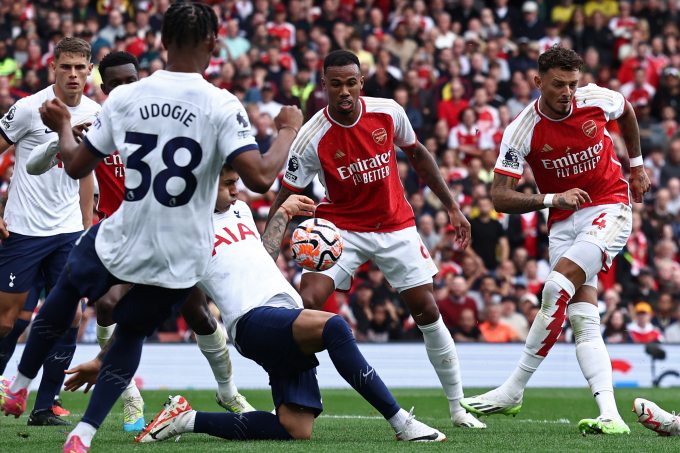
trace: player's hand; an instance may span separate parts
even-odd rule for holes
[[[68,391],[69,390],[73,392],[86,384],[88,385],[83,393],[88,393],[90,389],[95,383],[102,363],[97,359],[78,365],[74,368],[65,371],[66,375],[73,374],[64,384],[64,390]]]
[[[289,217],[289,221],[294,216],[298,215],[310,217],[314,214],[316,207],[313,200],[305,196],[299,195],[291,195],[287,200],[282,203],[281,207],[284,208]]]
[[[629,179],[630,190],[635,203],[643,203],[643,197],[650,189],[651,183],[643,165],[631,168],[631,173]]]
[[[291,127],[297,131],[299,131],[302,126],[304,117],[303,119],[302,111],[298,107],[294,106],[284,106],[274,120],[276,126],[278,130],[280,130],[285,127]]]
[[[43,104],[39,109],[42,120],[46,127],[56,132],[62,129],[65,123],[70,124],[70,113],[67,106],[62,101],[55,97],[54,99],[46,101]]]
[[[0,239],[4,239],[9,237],[9,232],[7,229],[7,225],[4,219],[0,218]]]
[[[79,144],[82,141],[85,136],[85,132],[89,131],[89,127],[93,124],[90,122],[87,123],[85,123],[77,125],[72,128],[72,130],[74,137]]]
[[[553,207],[560,209],[578,211],[583,204],[592,202],[592,201],[588,193],[582,189],[574,188],[562,193],[555,194],[553,201]]]
[[[463,214],[459,209],[448,211],[451,224],[455,229],[454,233],[460,250],[465,250],[469,244],[471,236],[471,228],[470,224]]]

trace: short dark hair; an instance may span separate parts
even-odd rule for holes
[[[79,38],[64,38],[56,45],[53,52],[55,61],[59,60],[60,56],[65,53],[84,56],[89,61],[91,57],[91,47],[89,43]]]
[[[100,75],[103,81],[105,78],[105,73],[107,68],[120,66],[128,64],[134,64],[135,72],[139,73],[139,65],[136,57],[132,54],[127,52],[121,51],[118,51],[107,54],[100,62],[98,68]]]
[[[324,73],[326,72],[328,67],[341,67],[355,64],[360,69],[360,63],[358,57],[353,53],[349,51],[343,50],[338,50],[330,53],[324,60]]]
[[[580,56],[573,49],[568,49],[556,44],[545,51],[538,59],[538,68],[539,74],[544,74],[549,70],[555,68],[570,71],[579,71],[584,63]]]
[[[215,36],[219,30],[218,20],[215,12],[211,7],[201,3],[172,3],[164,15],[161,30],[162,36],[167,39],[168,44],[174,43],[180,48],[189,43],[196,47],[198,46],[200,42],[211,36]]]

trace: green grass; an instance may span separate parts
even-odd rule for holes
[[[595,418],[598,412],[595,402],[587,389],[530,389],[526,390],[523,409],[516,418],[497,416],[482,419],[488,426],[487,430],[469,430],[453,428],[449,420],[448,407],[443,391],[436,389],[401,389],[393,391],[397,400],[406,410],[414,406],[417,418],[446,433],[449,439],[443,444],[419,444],[397,443],[389,425],[382,419],[336,418],[331,416],[355,416],[374,417],[378,415],[358,394],[350,390],[322,390],[325,411],[316,422],[312,441],[303,442],[232,442],[197,434],[185,434],[178,443],[170,441],[156,444],[136,445],[132,443],[133,435],[122,431],[122,403],[118,403],[95,438],[91,452],[169,452],[204,453],[233,451],[278,452],[316,451],[338,453],[389,451],[436,451],[477,452],[512,451],[523,452],[544,451],[567,452],[680,452],[680,438],[660,438],[637,423],[635,415],[631,412],[633,399],[639,396],[653,400],[668,410],[680,408],[680,392],[676,389],[617,389],[616,394],[621,414],[632,430],[630,436],[581,436],[577,429],[577,422],[583,418]],[[0,453],[18,453],[61,452],[66,436],[55,427],[26,427],[27,414],[19,419],[0,417]],[[182,391],[195,409],[205,411],[221,411],[214,401],[214,391]],[[176,393],[167,391],[142,391],[147,407],[147,423],[159,412],[168,395]],[[241,391],[254,406],[263,410],[272,410],[272,400],[268,391]],[[62,394],[64,406],[76,414],[83,414],[90,395]],[[466,389],[466,395],[481,393],[482,389]],[[80,418],[73,414],[68,419],[74,423]]]

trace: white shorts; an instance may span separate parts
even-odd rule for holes
[[[345,291],[351,289],[352,279],[357,268],[372,258],[383,273],[390,285],[399,292],[433,282],[432,277],[438,273],[437,267],[431,258],[427,249],[423,244],[415,226],[392,232],[384,233],[340,231],[343,242],[343,253],[334,267],[320,273],[333,279],[337,290]]]
[[[554,269],[558,262],[572,246],[578,247],[578,242],[589,242],[598,246],[603,252],[602,272],[608,272],[613,260],[626,244],[632,229],[632,211],[630,207],[622,203],[587,207],[573,213],[569,218],[552,224],[549,235],[549,252],[551,269]],[[586,279],[585,285],[597,287],[597,274]],[[578,257],[578,250],[576,250],[571,255]],[[581,268],[585,267],[577,262]]]

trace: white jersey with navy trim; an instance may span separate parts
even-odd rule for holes
[[[303,308],[301,297],[284,277],[274,261],[263,246],[250,209],[246,203],[238,200],[226,213],[214,213],[215,242],[213,254],[206,272],[201,279],[197,286],[212,298],[219,308],[230,338],[235,339],[237,322],[249,311],[260,306],[276,306],[290,308]],[[277,298],[271,301],[273,297],[280,294],[287,294],[291,298]]]
[[[170,288],[186,288],[195,285],[205,271],[213,244],[212,215],[217,194],[219,174],[224,163],[229,163],[242,152],[258,149],[244,108],[235,96],[206,82],[200,74],[170,72],[162,70],[136,83],[118,87],[108,98],[99,117],[84,139],[85,144],[94,155],[104,158],[118,151],[125,165],[125,190],[123,203],[113,215],[104,221],[98,232],[95,244],[98,255],[110,273],[124,281]]]
[[[61,165],[52,168],[43,174],[38,176],[27,174],[26,167],[29,155],[33,149],[57,137],[56,133],[50,130],[43,124],[38,110],[44,102],[56,98],[53,85],[35,94],[17,101],[0,121],[0,133],[7,143],[14,144],[16,161],[10,186],[4,219],[7,223],[8,231],[29,236],[44,237],[67,233],[82,231],[83,227],[79,193],[79,181],[69,177]],[[99,104],[83,96],[78,106],[69,108],[72,122],[93,122],[101,108]]]

